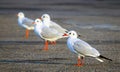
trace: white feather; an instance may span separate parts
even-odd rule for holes
[[[99,60],[97,61],[104,62],[102,59],[98,58],[95,59]]]
[[[26,17],[25,17],[23,12],[19,12],[18,15],[18,24],[22,27],[29,30],[34,30],[34,24],[31,24],[35,21],[31,19],[30,19]]]
[[[74,53],[79,54],[77,55],[88,56],[95,58],[101,62],[102,62],[104,61],[98,58],[100,55],[101,54],[97,51],[99,50],[97,50],[90,45],[86,42],[82,40],[77,38],[77,33],[74,31],[70,31],[68,32],[69,36],[69,37],[67,41],[67,45],[71,52],[72,51]]]

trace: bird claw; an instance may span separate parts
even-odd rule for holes
[[[84,65],[81,64],[76,64],[73,66],[78,66],[79,67]]]
[[[47,48],[43,48],[43,50],[47,51],[49,49]]]
[[[50,43],[53,45],[56,45],[56,42],[54,41]]]

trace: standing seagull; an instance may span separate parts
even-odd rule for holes
[[[71,51],[76,54],[78,55],[78,64],[77,62],[76,66],[82,66],[83,65],[83,61],[82,61],[85,56],[88,56],[93,57],[99,61],[101,62],[105,62],[101,59],[104,59],[112,61],[112,60],[101,55],[98,51],[99,50],[97,50],[91,46],[86,42],[82,40],[77,38],[78,35],[77,34],[75,31],[69,31],[67,35],[69,36],[68,40],[67,41],[67,45],[70,50]],[[63,35],[63,36],[67,36],[65,35],[67,34]]]
[[[43,39],[45,40],[44,50],[48,50],[48,41],[52,42],[57,40],[58,39],[63,38],[63,33],[59,33],[56,29],[52,28],[49,28],[49,25],[47,26],[43,24],[43,23],[40,19],[36,19],[34,23],[35,25],[36,23],[35,27],[34,32],[35,30],[35,33]]]
[[[26,35],[25,33],[26,40],[29,36],[29,30],[34,30],[34,25],[32,23],[35,21],[26,17],[25,16],[23,12],[20,12],[17,14],[18,18],[18,24],[22,27],[26,29]]]
[[[52,21],[51,20],[50,15],[48,14],[43,14],[41,17],[42,20],[44,25],[49,26],[49,28],[50,28],[54,29],[60,33],[67,33],[68,31],[68,30],[62,27],[58,24]],[[66,37],[68,36],[64,36],[63,38]],[[54,40],[53,43],[56,43]]]

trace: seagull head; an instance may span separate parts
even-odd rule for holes
[[[77,32],[72,30],[73,31],[69,31],[68,33],[69,37],[73,37],[77,38],[78,34],[77,36]]]
[[[20,12],[16,15],[20,18],[24,18],[25,16],[23,12]]]
[[[36,24],[39,25],[37,24],[41,25],[42,23],[41,19],[38,18],[36,19],[35,20],[32,24]]]
[[[43,14],[41,17],[42,20],[45,21],[50,21],[50,15],[48,14]]]
[[[78,36],[76,32],[77,31],[71,30],[73,31],[69,31],[69,32],[64,34],[63,36],[65,36],[77,38]]]

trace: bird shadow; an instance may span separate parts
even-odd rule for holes
[[[44,44],[44,41],[12,41],[8,40],[10,41],[0,41],[0,45],[24,45],[22,44],[29,45],[35,45]],[[91,44],[96,44],[94,45],[98,44],[100,45],[109,44],[119,44],[120,42],[120,40],[87,40],[89,41],[85,41]],[[66,41],[57,41],[57,44],[66,44]]]
[[[43,41],[0,41],[0,45],[24,45],[22,44],[29,45],[36,45],[43,44],[45,42]],[[61,44],[65,44],[67,42],[63,41],[58,41],[57,43]]]
[[[33,60],[0,60],[0,63],[27,63],[40,64],[62,64],[67,65],[71,65],[73,64],[64,63],[59,60],[70,60],[67,58],[47,58],[47,59]],[[58,61],[60,62],[55,62]]]

